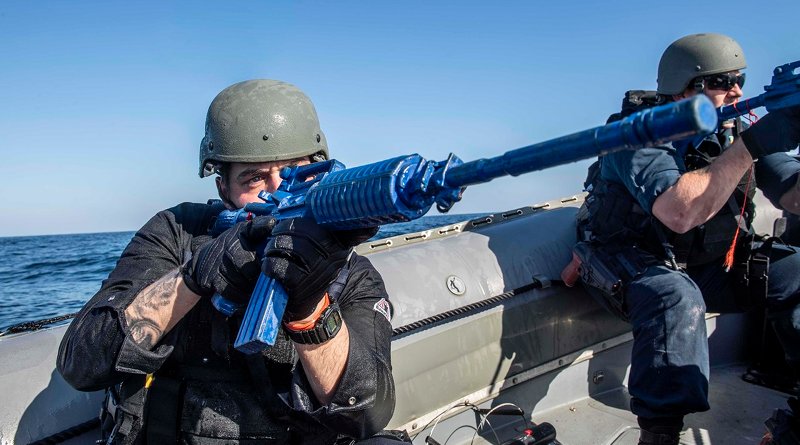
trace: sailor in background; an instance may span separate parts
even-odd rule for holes
[[[756,243],[749,227],[754,215],[752,197],[756,184],[773,204],[793,213],[800,213],[800,162],[785,154],[800,143],[800,108],[771,112],[747,129],[739,119],[722,123],[717,133],[700,140],[607,155],[591,170],[586,186],[590,193],[579,216],[579,247],[587,252],[581,275],[591,294],[613,312],[632,324],[634,340],[629,385],[631,408],[641,427],[640,444],[677,444],[686,414],[708,410],[709,359],[705,320],[706,311],[731,312],[767,304],[769,319],[784,349],[787,361],[796,370],[800,369],[800,259],[793,248],[779,243]],[[742,49],[732,38],[717,34],[695,34],[678,39],[663,52],[658,69],[657,92],[630,91],[626,96],[622,112],[611,117],[616,120],[640,108],[705,94],[717,107],[730,104],[742,97],[746,63]],[[622,286],[607,285],[621,280]]]
[[[367,259],[351,253],[351,247],[375,234],[374,229],[331,233],[308,220],[296,219],[277,222],[271,217],[260,217],[233,227],[214,239],[206,234],[222,208],[235,209],[257,200],[259,191],[274,192],[281,181],[279,173],[283,166],[326,160],[328,148],[314,108],[307,96],[293,85],[273,80],[254,80],[233,84],[216,96],[208,110],[205,133],[200,150],[200,177],[217,173],[216,183],[222,204],[184,203],[159,213],[137,232],[99,292],[89,301],[69,327],[59,349],[58,370],[76,389],[90,391],[109,388],[102,418],[106,443],[196,444],[277,443],[332,443],[343,437],[362,439],[378,433],[389,421],[395,405],[390,360],[391,324],[383,308],[387,297],[382,278]],[[283,283],[289,296],[283,327],[274,348],[248,357],[231,346],[241,323],[241,313],[228,318],[213,308],[209,298],[217,291],[229,300],[247,303],[261,269],[254,250],[268,240],[264,271]],[[319,319],[331,311],[339,311],[337,330],[319,331]]]

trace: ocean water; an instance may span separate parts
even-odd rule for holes
[[[14,237],[0,237],[0,332],[13,325],[25,322],[39,320],[76,312],[91,298],[114,267],[121,252],[133,236],[134,232]],[[424,217],[414,221],[383,226],[376,237],[388,237],[474,218],[479,215],[435,215]]]

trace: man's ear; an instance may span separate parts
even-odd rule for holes
[[[676,95],[672,95],[673,101],[679,101],[688,98],[692,97],[697,94],[701,94],[703,90],[697,88],[697,82],[693,82],[684,89],[681,93]]]
[[[215,182],[217,189],[219,197],[224,200],[226,195],[227,195],[226,185],[221,176],[217,176],[216,178],[215,176]]]
[[[673,101],[678,101],[689,98],[695,95],[697,91],[692,88],[694,87],[688,86],[684,91],[679,94],[673,95],[672,96]]]

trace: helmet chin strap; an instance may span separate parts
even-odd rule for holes
[[[206,162],[203,164],[203,168],[201,174],[201,178],[205,177],[210,176],[215,173],[218,173],[218,165],[212,162]]]

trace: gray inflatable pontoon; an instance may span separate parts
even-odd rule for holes
[[[486,216],[465,222],[363,244],[356,249],[369,257],[384,277],[393,307],[393,367],[398,401],[389,428],[405,430],[421,445],[430,437],[437,444],[504,443],[520,436],[534,423],[552,423],[562,444],[635,444],[638,437],[635,418],[629,411],[626,387],[632,339],[629,326],[608,314],[579,288],[566,288],[558,280],[575,240],[574,216],[584,197],[580,196]],[[66,384],[55,369],[57,348],[66,326],[0,337],[0,444],[57,443],[90,444],[99,437],[93,421],[98,415],[102,393],[78,393]],[[745,315],[707,315],[712,364],[711,411],[689,416],[681,444],[719,444],[758,443],[765,430],[763,422],[775,408],[784,407],[786,395],[741,381],[746,356],[741,336],[748,325]],[[523,415],[494,415],[514,406],[522,409]],[[775,214],[767,211],[759,221],[766,226]]]

